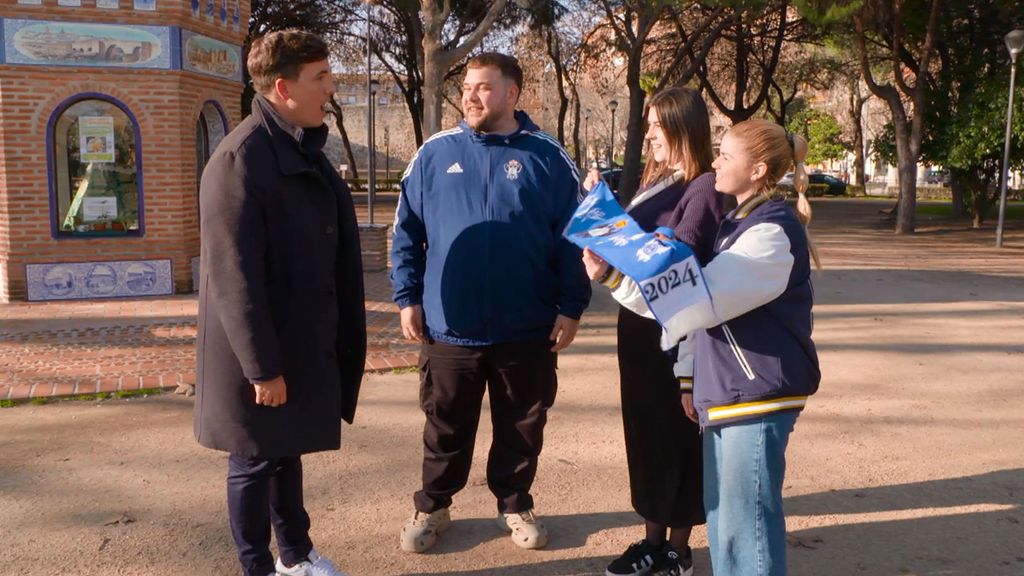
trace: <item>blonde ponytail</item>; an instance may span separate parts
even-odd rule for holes
[[[786,136],[792,150],[794,169],[793,185],[798,195],[796,206],[798,218],[805,228],[810,256],[816,268],[821,269],[820,258],[807,230],[812,218],[813,212],[806,194],[809,182],[804,164],[808,151],[808,145],[805,139],[796,134],[788,133]]]
[[[811,221],[812,213],[811,207],[806,195],[809,180],[803,164],[809,151],[807,141],[799,135],[789,133],[781,126],[770,121],[761,119],[753,119],[738,123],[730,129],[729,134],[741,140],[751,158],[756,162],[764,162],[767,167],[767,173],[761,185],[760,193],[769,195],[774,192],[776,183],[789,169],[790,165],[795,165],[793,181],[793,185],[798,194],[797,215],[805,230]],[[808,233],[807,240],[810,257],[815,267],[822,268],[816,248],[812,244]]]

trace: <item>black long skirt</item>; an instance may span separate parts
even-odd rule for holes
[[[702,463],[701,442],[698,425],[688,419],[682,407],[678,382],[673,372],[676,353],[662,351],[659,344],[661,329],[657,322],[620,307],[617,327],[622,410],[627,458],[633,507],[645,520],[671,527],[691,526],[705,523],[702,495]]]

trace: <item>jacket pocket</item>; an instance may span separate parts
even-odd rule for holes
[[[723,332],[736,359],[741,369],[748,380],[752,381],[756,379],[756,375],[734,336],[728,325],[724,323],[722,324]]]

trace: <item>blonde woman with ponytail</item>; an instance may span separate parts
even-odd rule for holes
[[[661,347],[670,348],[690,332],[695,341],[693,406],[686,406],[687,415],[699,422],[703,430],[704,498],[713,571],[716,576],[782,576],[786,574],[785,520],[781,503],[787,442],[800,412],[819,385],[820,373],[812,334],[811,260],[818,261],[805,231],[812,213],[804,194],[808,181],[802,165],[808,151],[805,140],[768,121],[752,120],[735,125],[724,137],[714,165],[716,190],[735,197],[739,205],[722,220],[714,248],[715,254],[702,271],[713,300],[709,306],[681,309],[666,322]],[[612,294],[626,308],[651,315],[635,283],[625,280]],[[796,212],[775,191],[775,183],[795,164],[798,200]]]

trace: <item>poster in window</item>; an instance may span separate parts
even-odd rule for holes
[[[117,200],[116,196],[94,196],[84,198],[82,208],[83,212],[82,217],[83,222],[88,222],[107,221],[116,219],[118,214]]]
[[[119,9],[119,0],[96,0],[96,8]]]
[[[134,9],[140,11],[156,11],[156,0],[134,0]]]
[[[79,118],[79,132],[80,154],[82,162],[115,162],[115,142],[113,118],[108,116],[84,116]]]
[[[81,0],[58,0],[58,5],[68,7],[81,7]]]

